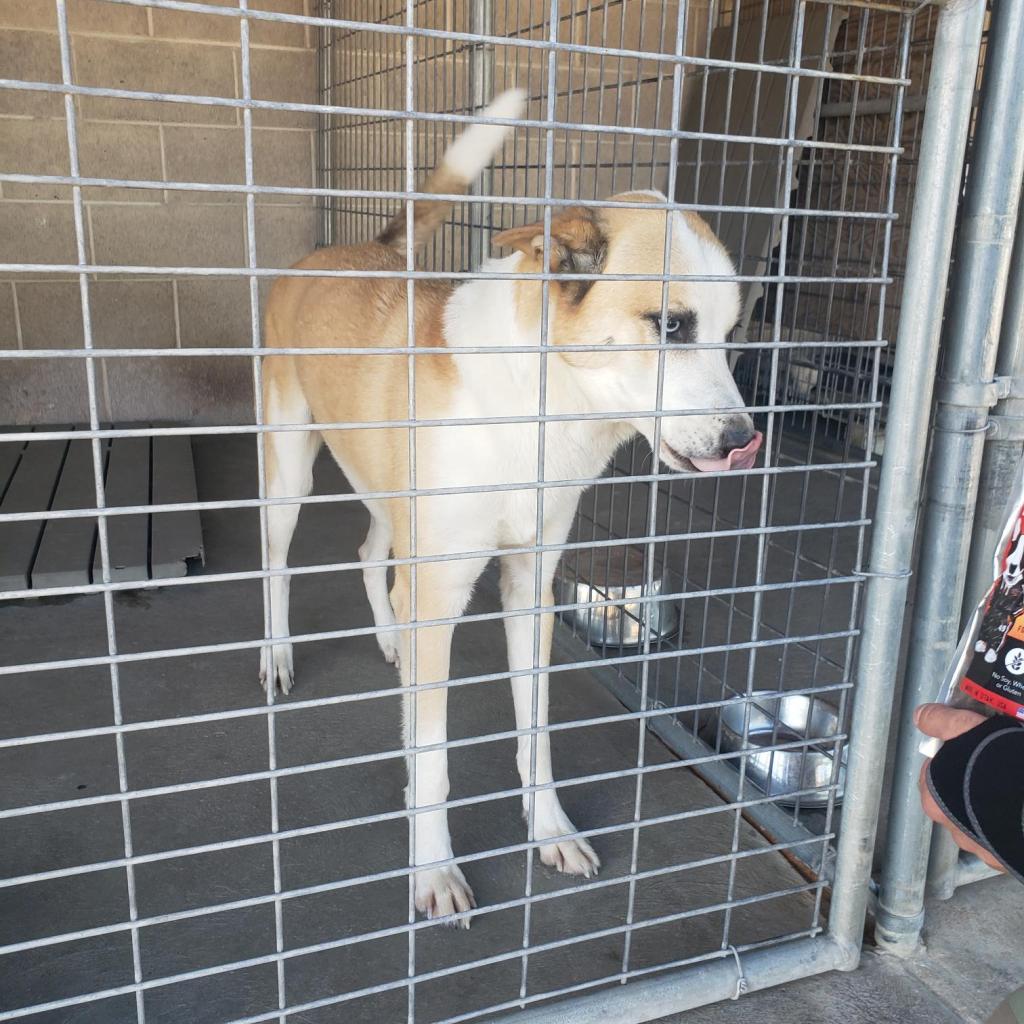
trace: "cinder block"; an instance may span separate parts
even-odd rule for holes
[[[254,49],[251,55],[251,86],[253,99],[312,104],[317,102],[316,65],[316,51],[298,51],[267,49]],[[260,122],[264,125],[302,126],[312,128],[316,122],[316,114],[285,111],[262,111]]]
[[[256,229],[257,262],[259,267],[289,267],[314,249],[316,241],[316,222],[317,212],[313,207],[301,208],[270,205],[256,208]]]
[[[187,348],[205,346],[248,346],[251,342],[251,313],[249,281],[244,278],[182,278],[177,284],[181,346]]]
[[[142,279],[110,280],[101,279],[90,285],[90,301],[93,341],[97,348],[167,348],[176,346],[174,311],[173,286],[171,281]]]
[[[251,41],[256,45],[283,47],[308,48],[310,44],[306,26],[301,24],[252,20],[251,25]],[[253,0],[249,9],[301,15],[311,13],[305,10],[304,0]]]
[[[97,206],[91,211],[97,262],[109,264],[172,266],[244,266],[244,211],[239,204],[225,205],[176,203],[163,206],[144,206],[140,204]]]
[[[24,349],[38,349],[80,348],[83,344],[83,330],[79,282],[71,280],[38,280],[34,281],[19,281],[15,284]]]
[[[87,389],[84,360],[77,359],[9,360],[0,376],[0,407],[4,412],[4,423],[14,426],[47,423],[83,422],[88,420]]]
[[[251,362],[243,358],[148,358],[142,359],[118,359],[105,361],[105,394],[109,396],[109,405],[105,405],[103,414],[111,420],[123,422],[160,420],[201,424],[253,423],[253,388]]]
[[[183,12],[156,8],[152,10],[153,30],[154,36],[160,38],[185,39],[209,42],[240,43],[240,18],[212,13]],[[210,6],[238,8],[237,0],[197,0]]]
[[[0,349],[18,349],[16,306],[15,301],[15,285],[13,281],[2,281],[0,285]],[[2,367],[7,364],[0,363],[0,375],[2,375]]]
[[[46,202],[2,202],[0,206],[0,261],[26,263],[77,263],[72,204],[68,203]]]
[[[188,39],[210,42],[240,44],[240,18],[210,13],[184,12],[155,8],[153,12],[154,35],[161,38]],[[250,19],[250,40],[253,45],[298,48],[306,48],[309,44],[305,25],[301,24]],[[302,15],[306,13],[303,0],[251,0],[249,10]],[[198,0],[210,6],[238,8],[238,0]]]
[[[68,0],[67,6],[69,30],[73,33],[89,33],[131,35],[148,35],[147,11],[143,8],[106,3],[102,0]],[[43,0],[0,0],[0,27],[38,29],[57,32],[56,4]]]
[[[58,83],[62,82],[59,42],[56,34],[43,32],[0,29],[0,64],[4,77],[20,80]],[[39,91],[4,90],[0,90],[0,115],[59,116],[63,111],[63,94]]]
[[[70,174],[65,122],[61,119],[5,119],[0,122],[0,169],[9,173],[61,175]],[[30,184],[4,182],[4,199],[37,200],[70,199],[70,186],[53,184]]]
[[[160,145],[160,129],[154,125],[116,124],[104,122],[80,121],[78,133],[80,167],[84,176],[158,181],[163,179]],[[96,187],[86,191],[87,201],[110,202],[135,201],[152,203],[163,201],[162,191],[113,187]]]
[[[83,85],[186,95],[204,95],[227,98],[236,98],[232,51],[225,47],[201,45],[195,42],[176,42],[150,39],[134,40],[84,36],[75,40],[76,72],[79,83]],[[196,105],[172,102],[126,100],[86,96],[81,99],[82,116],[86,118],[123,121],[159,121],[171,123],[230,124],[238,121],[238,110],[232,107]]]
[[[314,186],[313,159],[313,134],[306,130],[287,130],[261,129],[254,132],[254,173],[256,184],[308,188]],[[313,202],[309,196],[258,196],[259,203],[277,202],[305,205]]]
[[[243,130],[239,127],[164,126],[164,141],[165,161],[168,179],[173,181],[242,184],[244,180],[244,149]],[[182,191],[168,192],[170,201],[190,203],[242,201],[242,193]]]
[[[102,0],[68,0],[67,8],[71,32],[106,34],[147,36],[149,32],[147,11],[143,8],[125,6],[107,3]]]

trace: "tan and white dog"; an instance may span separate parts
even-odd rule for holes
[[[376,627],[454,619],[463,613],[492,550],[500,550],[501,588],[517,730],[532,729],[534,674],[534,653],[535,574],[539,571],[541,604],[550,607],[558,550],[517,551],[566,541],[584,484],[538,488],[541,355],[541,281],[486,278],[452,286],[433,279],[415,284],[414,343],[447,350],[415,356],[415,419],[468,422],[415,427],[415,463],[411,474],[409,428],[372,425],[409,419],[409,357],[405,354],[286,355],[265,358],[264,409],[269,424],[313,424],[311,432],[271,432],[266,440],[268,496],[305,496],[311,491],[314,456],[325,441],[355,491],[366,494],[440,489],[448,493],[398,498],[365,498],[372,519],[359,559],[372,563],[390,558],[420,557],[413,588],[409,563],[398,565],[389,598],[386,567],[371,565],[362,572]],[[654,443],[663,287],[662,281],[553,280],[549,286],[548,335],[557,350],[546,357],[545,413],[559,418],[546,422],[542,474],[544,482],[583,481],[600,476],[618,446],[638,432]],[[658,455],[673,470],[749,468],[761,442],[729,371],[725,349],[701,343],[723,341],[737,320],[740,296],[735,282],[671,282],[663,333],[674,346],[664,357],[661,408],[704,412],[663,417]],[[551,215],[549,254],[551,272],[662,275],[670,216],[671,274],[733,275],[729,255],[700,217],[653,208],[561,209]],[[401,347],[407,345],[407,283],[400,277],[285,277],[273,285],[266,311],[266,344],[271,347]],[[420,808],[415,824],[415,906],[433,918],[474,908],[471,888],[453,858],[445,808],[449,790],[446,749],[447,688],[415,689],[413,709],[406,698],[406,744],[426,752],[410,755],[409,810]],[[570,874],[592,876],[600,860],[563,811],[555,788],[535,789],[534,824],[542,861]],[[447,681],[453,624],[417,627],[413,674],[409,630],[389,629],[376,634],[384,656],[400,666],[402,684]],[[502,146],[508,128],[478,123],[457,139],[422,188],[432,194],[462,194]],[[306,270],[406,270],[406,216],[403,210],[374,242],[319,250],[295,265]],[[288,619],[288,575],[272,577],[272,635],[284,641],[263,652],[261,680],[288,693],[294,678]],[[494,242],[517,251],[507,258],[487,260],[482,269],[492,274],[540,272],[545,244],[542,225],[532,224],[499,233]],[[549,735],[543,731],[518,740],[517,764],[524,787],[552,783]],[[280,504],[269,509],[269,565],[284,568],[300,505]],[[415,245],[425,242],[448,213],[448,201],[415,202]],[[524,95],[515,90],[498,96],[484,115],[511,120],[521,113]],[[548,676],[536,676],[536,726],[548,723]],[[540,667],[548,666],[552,634],[552,614],[540,618]],[[664,204],[659,192],[631,192],[615,199]],[[523,354],[460,352],[480,346],[521,349]],[[356,429],[315,429],[318,423],[368,424]],[[525,422],[493,424],[473,420],[521,416]]]

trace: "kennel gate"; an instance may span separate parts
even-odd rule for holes
[[[963,2],[927,9],[891,4],[329,3],[315,13],[278,10],[282,5],[240,1],[237,8],[175,0],[101,0],[99,8],[194,16],[237,34],[237,88],[233,94],[120,86],[77,78],[77,30],[66,0],[54,0],[60,72],[0,81],[4,95],[55,97],[67,133],[69,173],[3,172],[4,186],[70,187],[74,256],[63,261],[9,260],[0,269],[17,281],[30,275],[71,274],[81,298],[82,346],[0,349],[9,367],[39,361],[83,367],[89,412],[85,431],[49,426],[41,416],[3,438],[22,455],[38,442],[90,441],[95,506],[4,512],[0,525],[95,518],[102,571],[92,584],[2,594],[10,621],[77,614],[40,597],[95,601],[104,652],[60,657],[17,655],[0,669],[9,686],[104,671],[109,718],[86,728],[43,706],[51,721],[16,727],[0,741],[7,757],[25,757],[28,804],[13,798],[0,816],[34,858],[3,880],[4,891],[31,908],[68,901],[42,936],[31,917],[9,922],[0,965],[10,983],[17,973],[43,979],[43,989],[11,989],[0,1021],[75,1010],[105,1021],[173,1019],[176,998],[192,1012],[235,1023],[284,1019],[436,1020],[450,1023],[511,1011],[512,1020],[644,1020],[858,961],[894,667],[956,197],[949,155],[963,153],[984,4]],[[614,650],[601,669],[637,683],[632,710],[600,703],[590,718],[556,721],[550,728],[557,741],[591,728],[605,757],[630,750],[630,764],[580,760],[557,788],[604,793],[622,783],[619,817],[580,832],[606,844],[606,870],[581,884],[546,877],[534,868],[538,842],[517,834],[454,859],[483,872],[468,946],[438,924],[415,919],[408,858],[379,870],[403,846],[385,833],[406,811],[343,808],[327,792],[295,788],[362,768],[401,767],[405,751],[350,752],[323,739],[299,761],[291,722],[359,721],[360,708],[390,706],[395,685],[252,702],[255,669],[245,696],[183,714],[176,704],[139,705],[137,671],[154,691],[169,685],[166,664],[205,673],[269,646],[267,508],[262,472],[261,285],[283,271],[262,261],[259,201],[281,196],[316,197],[323,241],[370,239],[490,93],[514,82],[527,86],[530,105],[503,157],[446,227],[422,267],[398,274],[413,294],[417,279],[467,279],[486,250],[486,231],[573,204],[595,206],[621,188],[661,187],[685,209],[698,209],[736,238],[748,313],[743,336],[729,342],[755,412],[766,426],[768,465],[732,479],[667,481],[637,447],[584,500],[576,534],[563,546],[568,573],[593,583],[597,565],[642,552],[640,604],[675,601],[683,608],[683,629],[703,624],[677,645],[646,636],[638,652]],[[847,694],[856,690],[835,873],[828,869],[837,774],[815,829],[765,839],[761,829],[782,817],[778,802],[745,783],[746,756],[710,744],[671,758],[648,734],[695,736],[704,717],[758,689],[826,696],[836,701],[841,728],[824,734],[772,735],[766,751],[830,747],[834,760],[845,739]],[[80,134],[92,100],[217,109],[239,118],[243,144],[243,182],[81,173]],[[91,202],[104,189],[241,196],[246,246],[244,258],[218,266],[94,259]],[[244,279],[251,334],[243,344],[144,348],[102,345],[90,300],[104,278]],[[121,361],[236,360],[252,369],[251,421],[113,427],[105,416],[106,368]],[[112,581],[108,528],[122,517],[201,510],[227,550],[229,513],[259,516],[256,567],[215,564],[174,581]],[[199,465],[200,501],[107,506],[103,460],[107,443],[124,437],[192,436]],[[907,90],[925,74],[914,29],[935,19],[927,109],[901,303],[916,315],[889,320],[891,260]],[[262,183],[254,156],[260,117],[317,114],[318,187]],[[321,91],[304,102],[254,87],[254,55],[275,29],[316,32]],[[147,605],[187,619],[186,594],[210,616],[234,584],[263,593],[263,626],[151,646]],[[103,743],[113,769],[105,792],[91,797],[64,793],[67,778],[33,797],[32,771],[71,755],[72,744]],[[173,845],[153,848],[153,824],[178,808],[205,824],[194,797],[234,814],[241,831],[199,843],[186,829]],[[218,753],[201,778],[146,782],[150,750],[197,729],[197,751]],[[597,702],[589,683],[596,659],[563,631],[551,671],[557,685]],[[882,366],[896,342],[870,563],[865,562]],[[244,440],[249,476],[240,491],[217,492],[208,444]],[[287,571],[297,580],[356,583],[362,563],[321,551]],[[361,666],[355,645],[374,631],[362,624],[297,631],[293,637],[307,651],[346,641],[343,663]],[[200,928],[230,948],[229,933],[248,924],[258,934],[246,955],[225,953],[211,963],[188,962]],[[248,725],[262,730],[262,764],[231,768],[224,737]],[[121,847],[69,863],[55,856],[57,822],[83,846],[115,834]],[[332,839],[371,832],[370,866],[344,876]],[[510,801],[539,787],[505,786],[446,802],[455,812]],[[294,501],[351,519],[355,504],[339,480],[331,490]],[[507,670],[457,671],[449,684],[460,695],[506,681]],[[222,855],[250,857],[204,894],[199,876]],[[165,897],[199,888],[195,904],[156,907],[154,871],[172,869],[164,880]],[[760,858],[788,880],[762,891],[744,873]],[[450,749],[515,741],[516,729],[448,740]],[[689,779],[738,762],[735,791]],[[674,878],[698,893],[697,904],[666,913]],[[293,806],[333,806],[336,817],[293,824]],[[556,600],[560,612],[603,609],[617,599]],[[705,848],[682,863],[675,852],[697,827]],[[799,596],[818,600],[808,627],[794,630]],[[81,925],[81,906],[89,893],[99,893],[101,919]],[[481,630],[502,614],[474,609],[459,619]],[[708,97],[721,97],[723,128],[708,127]],[[358,930],[385,903],[393,917],[372,931]],[[726,549],[725,579],[713,579],[716,551]],[[381,768],[374,784],[396,796],[392,776]],[[591,951],[590,973],[563,952]],[[325,906],[343,923],[308,924]],[[827,601],[844,617],[838,628],[826,628]],[[294,871],[328,861],[327,879]],[[806,510],[825,493],[825,511],[810,519]],[[257,792],[264,818],[245,818]],[[739,662],[742,684],[730,685],[728,667]]]

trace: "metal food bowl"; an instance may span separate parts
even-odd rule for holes
[[[819,740],[806,747],[749,754],[746,759],[746,777],[767,795],[779,798],[779,803],[788,806],[814,807],[826,805],[829,795],[828,787],[832,782],[835,744],[823,739],[839,732],[840,722],[835,709],[822,701],[806,695],[770,696],[773,691],[754,691],[749,701],[744,697],[720,709],[718,720],[721,726],[721,749],[732,752],[747,751],[806,739]],[[840,746],[840,760],[835,801],[840,802],[845,784],[846,764],[846,741]],[[821,791],[788,799],[788,794],[812,789]],[[744,743],[744,721],[747,715],[746,743]]]
[[[631,548],[616,549],[610,556],[599,555],[591,566],[584,566],[593,579],[562,577],[559,603],[584,605],[599,601],[623,602],[595,607],[571,608],[561,613],[563,620],[595,647],[640,647],[646,633],[653,642],[673,636],[679,631],[679,607],[676,601],[641,601],[644,596],[656,598],[667,591],[665,581],[656,574],[649,590],[644,586],[643,555]]]

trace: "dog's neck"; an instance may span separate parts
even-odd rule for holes
[[[540,328],[522,326],[517,312],[514,281],[489,278],[470,281],[457,288],[447,303],[444,320],[445,342],[453,349],[460,376],[460,405],[471,405],[481,416],[536,416],[541,409],[541,364],[537,352],[540,345]],[[549,422],[547,429],[559,435],[575,449],[585,451],[593,462],[603,468],[618,446],[636,431],[628,423],[594,419]],[[545,356],[543,411],[548,415],[595,414],[605,410],[597,408],[580,385],[578,372],[554,352]],[[485,261],[480,270],[491,273],[515,273],[519,268],[519,255]],[[522,349],[523,355],[508,351],[459,353],[459,349]],[[548,322],[548,335],[552,336],[556,324]]]

